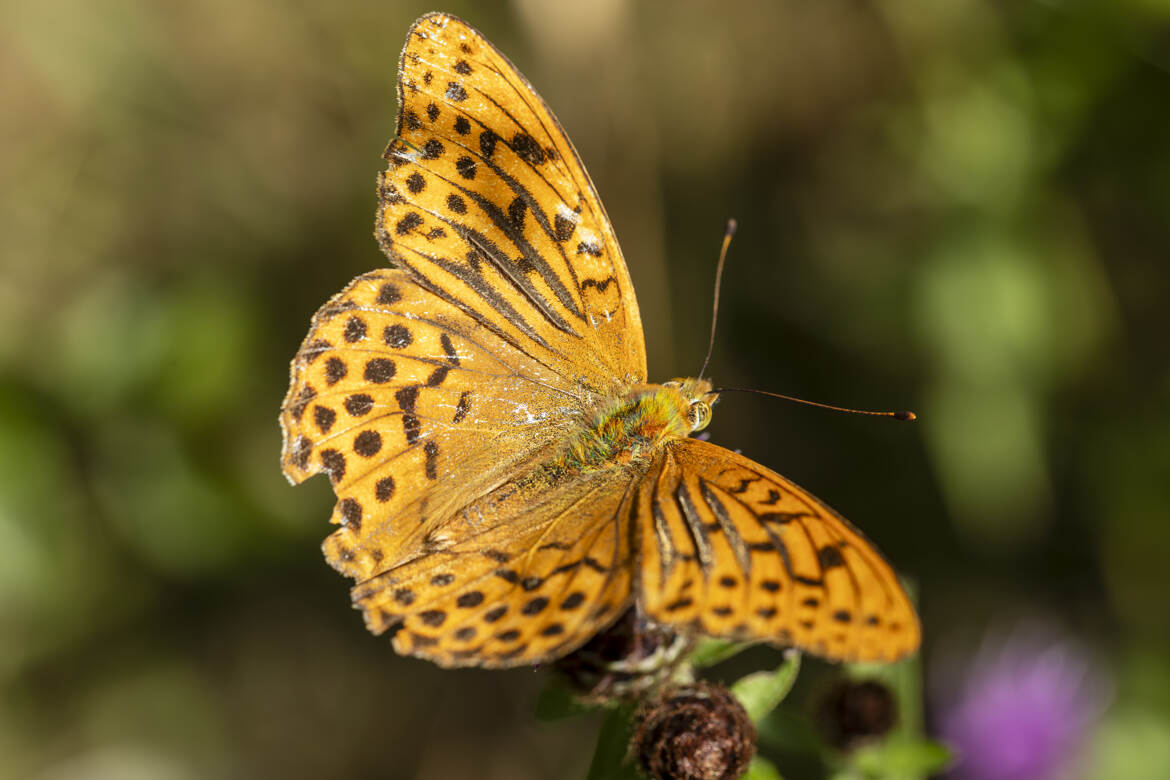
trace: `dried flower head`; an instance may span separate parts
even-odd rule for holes
[[[833,746],[843,750],[851,749],[868,740],[884,735],[897,723],[898,715],[896,700],[888,687],[877,680],[842,680],[833,686],[825,695],[819,704],[817,721],[824,739]]]
[[[641,768],[653,778],[672,778],[680,780],[733,780],[744,775],[755,751],[756,730],[743,707],[728,690],[713,684],[701,682],[691,685],[668,689],[642,707],[635,717],[635,731],[631,747]]]

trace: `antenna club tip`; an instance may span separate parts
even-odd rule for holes
[[[901,411],[894,413],[893,417],[896,419],[906,421],[914,421],[918,419],[917,415],[913,412],[909,411]]]
[[[738,221],[734,218],[729,218],[726,229],[726,234],[730,236],[735,234],[737,230],[738,226]]]

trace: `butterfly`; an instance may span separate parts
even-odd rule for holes
[[[360,275],[319,310],[292,364],[290,389],[281,410],[283,471],[293,484],[327,473],[338,498],[331,520],[339,526],[322,545],[329,564],[356,581],[351,597],[373,633],[391,635],[395,650],[449,666],[501,667],[550,661],[573,651],[632,607],[662,626],[705,635],[794,646],[833,660],[894,661],[916,650],[921,636],[917,617],[893,570],[861,533],[807,491],[744,456],[691,436],[707,426],[717,394],[702,377],[648,384],[641,320],[630,276],[603,206],[573,146],[549,108],[507,58],[470,25],[448,14],[432,12],[413,24],[400,60],[398,133],[383,154],[390,166],[379,178],[375,235],[393,267]]]

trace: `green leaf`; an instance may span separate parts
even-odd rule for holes
[[[858,749],[852,756],[851,765],[866,776],[885,778],[912,778],[925,777],[939,773],[949,765],[953,758],[951,751],[940,742],[923,738],[900,736],[891,736],[882,742]]]
[[[741,780],[784,780],[776,767],[768,760],[758,755],[754,756],[748,770]]]
[[[762,747],[767,746],[770,751],[786,754],[802,754],[809,755],[817,753],[823,747],[823,743],[807,713],[794,711],[796,708],[773,710],[770,714],[757,722],[757,742]]]
[[[747,675],[734,683],[731,687],[732,692],[739,700],[753,721],[757,721],[773,710],[784,698],[792,688],[800,668],[800,653],[795,650],[787,650],[784,655],[784,660],[776,670],[769,672],[759,672]]]
[[[698,644],[696,648],[689,656],[688,660],[696,669],[710,666],[732,657],[748,647],[749,643],[736,642],[728,640],[712,638],[703,638]]]
[[[550,721],[581,715],[594,711],[597,707],[583,701],[578,697],[559,679],[551,678],[540,693],[535,706],[535,715],[539,720]]]

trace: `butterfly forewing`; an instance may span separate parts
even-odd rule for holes
[[[812,495],[777,474],[737,454],[707,442],[687,438],[666,446],[639,495],[640,604],[651,617],[668,624],[697,626],[703,633],[738,639],[764,639],[801,648],[830,659],[857,661],[893,661],[917,649],[920,629],[913,609],[893,570],[858,531]]]
[[[558,371],[584,379],[591,387],[611,389],[617,381],[644,381],[645,359],[641,323],[628,273],[604,210],[573,147],[549,109],[511,63],[475,30],[447,14],[430,14],[412,26],[401,60],[399,134],[385,152],[391,167],[381,178],[376,233],[391,260],[412,272],[443,297],[469,309],[493,329]]]

